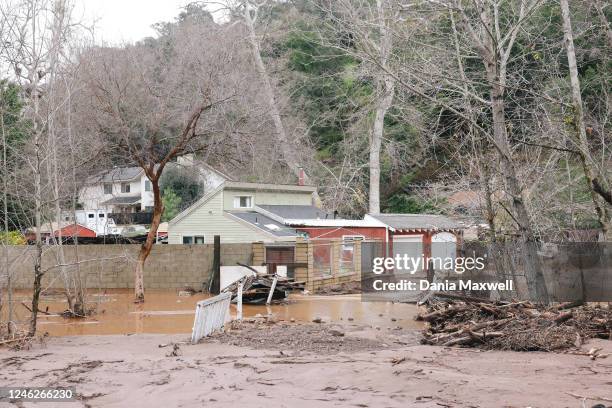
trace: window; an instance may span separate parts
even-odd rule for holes
[[[112,194],[112,184],[110,183],[105,183],[103,186],[104,190],[104,194]]]
[[[124,193],[130,193],[130,184],[128,183],[122,183],[121,186],[121,192]]]
[[[98,216],[100,218],[104,218],[105,216],[105,214],[103,213],[99,213]]]
[[[145,192],[149,192],[152,191],[152,185],[150,180],[146,180],[144,186],[144,188]]]
[[[88,218],[92,219],[96,216],[95,215],[94,213],[88,213]]]
[[[182,238],[183,244],[188,245],[197,244],[195,245],[200,245],[204,244],[204,236],[199,235],[201,236],[183,236]]]
[[[234,208],[252,208],[252,196],[235,196],[234,199]]]

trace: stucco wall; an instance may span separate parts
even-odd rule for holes
[[[146,288],[179,288],[192,287],[200,290],[203,283],[207,282],[212,269],[213,255],[213,245],[155,245],[146,263],[144,279]],[[78,245],[78,259],[74,246],[65,245],[64,250],[67,264],[73,264],[65,268],[68,274],[75,274],[76,268],[75,261],[78,260],[85,286],[89,288],[132,288],[134,264],[140,245]],[[8,248],[8,253],[13,284],[16,289],[32,289],[35,246],[14,246]],[[45,248],[43,260],[43,270],[48,270],[43,279],[43,288],[62,288],[63,284],[59,268],[53,268],[57,263],[58,247],[50,246]],[[250,264],[252,260],[252,244],[223,244],[221,248],[221,265],[234,265],[238,262]],[[5,264],[4,252],[0,252],[1,266]],[[0,274],[4,280],[4,271]]]

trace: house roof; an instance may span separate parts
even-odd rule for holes
[[[104,171],[96,175],[89,177],[88,180],[89,183],[110,182],[124,181],[128,181],[133,180],[141,176],[142,171],[143,172],[142,168],[138,167],[117,167],[112,169]]]
[[[140,177],[143,172],[143,168],[136,166],[131,167],[116,167],[112,169],[106,170],[88,178],[88,183],[111,182],[130,181]],[[202,171],[209,171],[215,173],[222,178],[229,181],[233,181],[233,178],[226,174],[216,169],[202,161],[194,161],[192,165],[199,168]],[[167,165],[180,167],[182,164],[172,162]],[[158,164],[154,167],[157,168]]]
[[[306,186],[283,184],[255,183],[241,182],[227,181],[223,184],[225,189],[230,190],[234,189],[243,190],[248,190],[259,191],[263,190],[274,191],[286,191],[311,193],[316,192],[316,187],[312,186]]]
[[[138,196],[117,196],[105,201],[100,204],[104,206],[107,205],[132,205],[140,203],[142,197]]]
[[[256,211],[258,208],[284,219],[333,219],[333,215],[317,207],[310,205],[256,205]]]
[[[379,221],[395,230],[453,230],[463,228],[460,224],[447,217],[442,215],[424,214],[367,214],[366,219],[369,217]]]
[[[256,212],[238,212],[228,211],[228,213],[250,224],[255,227],[264,231],[277,237],[295,237],[299,235],[295,229],[286,226],[266,216]]]

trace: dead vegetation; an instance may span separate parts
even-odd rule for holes
[[[588,339],[593,338],[612,339],[612,311],[605,307],[564,303],[549,307],[537,306],[527,301],[515,302],[491,302],[484,300],[468,299],[460,301],[452,300],[431,302],[427,307],[427,312],[417,315],[416,319],[428,322],[428,326],[423,333],[422,343],[432,345],[478,347],[484,349],[524,351],[559,351],[579,347]],[[606,358],[604,354],[591,353],[590,358]]]
[[[44,344],[49,334],[46,332],[40,335],[34,336],[29,335],[26,329],[12,324],[12,330],[8,331],[8,324],[4,323],[0,323],[0,348],[7,347],[16,350],[29,350],[34,342],[38,341],[40,344]]]

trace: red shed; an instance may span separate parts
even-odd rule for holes
[[[389,254],[394,256],[407,254],[413,257],[425,256],[430,257],[444,257],[449,256],[454,257],[461,245],[463,226],[457,222],[443,215],[421,214],[367,214],[363,220],[384,224],[388,232]]]
[[[71,224],[64,227],[58,230],[55,230],[53,234],[55,238],[56,237],[60,236],[60,231],[62,237],[66,237],[66,238],[70,237],[87,238],[96,238],[96,233],[95,231],[84,226],[80,224],[76,224]]]

